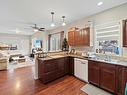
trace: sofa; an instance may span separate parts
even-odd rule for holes
[[[4,57],[2,58],[0,58],[0,70],[7,70],[8,59]]]
[[[8,57],[3,54],[4,53],[0,51],[0,70],[7,70],[8,58]]]

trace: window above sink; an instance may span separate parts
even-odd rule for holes
[[[121,34],[121,22],[119,21],[115,21],[117,22],[112,22],[101,25],[96,26],[95,29],[95,51],[98,53],[110,54],[117,55],[121,55],[122,53],[121,49],[122,47],[121,40],[122,42],[121,37],[122,37]]]

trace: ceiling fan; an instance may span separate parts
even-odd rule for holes
[[[30,26],[34,29],[35,32],[42,31],[46,30],[44,29],[46,28],[41,28],[36,25],[38,24],[34,24],[34,26]]]

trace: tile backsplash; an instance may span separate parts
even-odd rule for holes
[[[94,51],[94,47],[72,47],[69,49],[75,49],[76,51],[89,52],[93,52]]]

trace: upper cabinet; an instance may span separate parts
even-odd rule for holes
[[[68,34],[68,42],[70,46],[91,46],[91,38],[93,38],[89,36],[91,36],[90,33],[91,35],[90,31],[90,27],[86,27],[88,28],[83,28],[83,29],[76,31],[78,30],[73,31],[69,31]]]
[[[123,47],[127,47],[127,20],[124,20],[123,23]]]
[[[68,44],[71,46],[75,46],[75,42],[74,41],[75,39],[74,34],[75,36],[75,31],[71,31],[69,32],[68,33]]]

